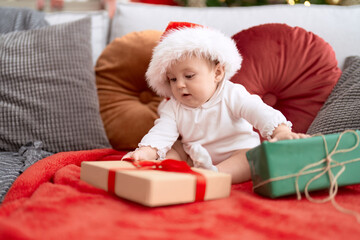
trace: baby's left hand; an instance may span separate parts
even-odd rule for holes
[[[270,142],[275,142],[280,140],[293,139],[306,138],[311,137],[310,135],[306,134],[292,132],[290,128],[285,125],[279,125],[274,131],[272,137],[269,141]]]

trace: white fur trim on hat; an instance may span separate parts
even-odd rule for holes
[[[167,68],[176,60],[180,59],[185,54],[191,53],[197,56],[204,56],[208,57],[212,60],[216,60],[225,67],[225,80],[229,80],[241,66],[242,59],[239,53],[235,43],[231,38],[216,30],[201,26],[197,26],[192,28],[187,27],[175,29],[168,32],[161,39],[158,45],[154,48],[152,57],[146,75],[148,84],[159,96],[170,97],[172,96],[170,85],[167,79],[166,74]]]

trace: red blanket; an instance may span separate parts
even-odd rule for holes
[[[312,203],[305,199],[297,201],[294,197],[290,197],[273,200],[261,197],[253,193],[251,182],[233,185],[230,198],[164,207],[149,208],[115,197],[80,180],[80,163],[85,160],[97,160],[105,156],[120,153],[109,149],[59,153],[38,162],[25,171],[15,182],[6,197],[0,209],[0,239],[138,239],[281,239],[360,239],[360,225],[353,216],[342,213],[335,209],[330,203],[320,204]],[[336,199],[341,206],[360,212],[360,185],[341,187]],[[326,191],[312,194],[318,197],[326,197]]]

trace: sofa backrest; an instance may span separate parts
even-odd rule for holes
[[[359,26],[360,20],[360,5],[350,6],[314,5],[307,7],[303,5],[273,5],[250,7],[234,7],[230,8],[220,7],[195,8],[142,4],[136,3],[119,3],[114,17],[110,32],[110,41],[133,31],[152,30],[159,30],[163,31],[166,27],[169,21],[188,21],[216,28],[231,36],[243,30],[256,25],[267,23],[285,23],[291,26],[298,26],[314,33],[322,38],[332,46],[336,54],[338,61],[338,66],[342,68],[346,57],[354,55],[360,55],[360,30]]]
[[[51,26],[52,25],[59,24],[73,21],[78,20],[82,18],[90,17],[92,20],[91,34],[92,52],[93,63],[95,64],[98,58],[108,43],[109,24],[110,22],[108,14],[105,10],[98,10],[100,11],[78,12],[58,12],[46,13],[45,18]]]

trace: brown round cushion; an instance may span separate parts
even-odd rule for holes
[[[98,60],[95,68],[96,74],[96,80],[98,91],[100,106],[100,111],[107,135],[113,148],[120,150],[127,150],[136,148],[141,139],[149,130],[153,126],[155,118],[158,118],[157,111],[158,105],[162,98],[158,97],[147,85],[145,78],[145,74],[152,55],[152,50],[155,46],[160,38],[162,32],[158,31],[148,30],[146,31],[130,33],[120,38],[117,38],[106,47]]]

